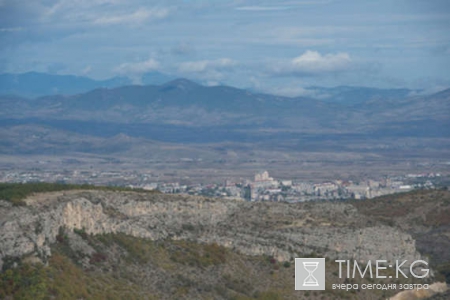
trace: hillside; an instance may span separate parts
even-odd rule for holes
[[[323,292],[294,292],[293,287],[293,258],[298,257],[327,256],[327,285],[342,282],[337,276],[336,265],[330,262],[336,258],[366,260],[403,258],[411,261],[427,254],[426,249],[420,247],[409,227],[398,226],[393,220],[397,216],[387,204],[388,214],[381,214],[384,199],[379,199],[379,208],[370,208],[371,201],[355,203],[254,203],[186,196],[113,191],[86,191],[75,190],[30,195],[24,200],[27,205],[13,207],[8,201],[0,201],[0,249],[2,264],[3,294],[26,298],[44,299],[45,295],[67,299],[90,298],[171,299],[175,298],[194,299],[307,299],[348,299],[349,295],[355,299],[377,299],[392,295],[395,291],[364,290],[352,294],[330,290]],[[432,191],[402,196],[413,202],[423,197],[442,208],[437,215],[448,209],[449,192]],[[437,251],[430,259],[437,273],[432,281],[444,279],[448,258]],[[445,219],[434,227],[448,233]],[[48,262],[48,266],[42,268],[37,261]],[[416,226],[427,226],[427,219]],[[373,209],[373,216],[368,215],[368,209]],[[16,278],[30,278],[25,281]],[[71,282],[77,282],[75,289]]]
[[[429,96],[409,98],[382,98],[376,97],[371,100],[359,102],[351,106],[340,103],[327,103],[316,99],[300,97],[294,98],[281,97],[272,95],[252,93],[248,91],[226,86],[206,87],[185,79],[178,79],[161,85],[125,86],[110,89],[102,88],[71,96],[56,95],[30,99],[0,96],[0,105],[3,109],[0,118],[7,120],[23,120],[31,119],[36,123],[46,124],[42,119],[59,121],[59,126],[63,128],[65,123],[60,121],[96,122],[99,126],[115,123],[125,127],[129,124],[142,125],[180,125],[193,127],[212,126],[226,126],[230,129],[274,128],[283,131],[287,130],[305,133],[375,133],[388,128],[395,130],[392,134],[400,135],[399,127],[403,126],[403,135],[411,132],[407,125],[425,127],[444,125],[448,122],[447,116],[450,110],[450,99],[445,91]],[[440,136],[448,136],[448,131],[441,131]]]
[[[416,241],[417,250],[422,254],[427,256],[438,270],[439,270],[449,283],[450,280],[450,192],[446,191],[416,191],[411,193],[391,195],[370,200],[356,202],[351,202],[362,214],[369,216],[374,220],[399,228],[411,234]]]
[[[38,97],[48,95],[70,95],[82,93],[98,88],[111,88],[131,84],[131,80],[126,77],[115,77],[104,80],[96,80],[86,77],[80,76],[51,74],[36,72],[18,73],[17,74],[7,73],[0,74],[0,95],[12,95],[24,97]],[[174,78],[158,72],[150,72],[142,75],[142,84],[161,84]]]
[[[448,158],[450,141],[449,122],[450,100],[448,91],[421,97],[374,99],[353,104],[329,103],[309,98],[290,98],[252,93],[248,91],[225,86],[206,87],[182,78],[161,85],[127,86],[109,89],[103,88],[80,94],[69,96],[58,95],[27,99],[10,96],[0,96],[0,153],[7,155],[48,155],[59,156],[68,154],[80,158],[84,155],[98,155],[100,159],[112,154],[116,157],[161,160],[171,160],[171,151],[160,151],[166,146],[161,143],[171,143],[170,148],[185,148],[184,156],[200,159],[209,164],[218,159],[239,161],[237,168],[244,162],[259,159],[265,162],[285,157],[307,157],[310,153],[313,161],[323,154],[327,160],[339,154],[338,164],[349,165],[360,159],[364,164],[374,159],[392,166],[400,160],[438,160],[431,162],[441,164],[440,160]],[[228,157],[215,149],[224,149],[224,153],[236,153]]]

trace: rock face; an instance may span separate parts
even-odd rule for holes
[[[122,192],[86,191],[69,191],[71,192],[42,194],[28,198],[26,207],[11,207],[1,200],[0,211],[0,267],[8,257],[36,256],[45,261],[51,254],[50,245],[56,241],[61,228],[72,229],[84,229],[88,234],[121,233],[155,240],[168,238],[177,239],[187,239],[203,243],[214,243],[251,255],[273,255],[278,261],[285,261],[313,252],[321,256],[363,261],[380,259],[393,260],[397,259],[412,261],[420,258],[420,254],[416,251],[415,242],[410,235],[398,229],[377,223],[360,214],[353,206],[341,203],[255,203],[187,196]]]

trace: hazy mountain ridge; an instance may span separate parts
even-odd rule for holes
[[[86,92],[100,87],[111,88],[130,84],[133,82],[128,77],[118,76],[103,80],[95,80],[85,76],[63,75],[34,72],[27,72],[18,74],[6,73],[0,74],[0,95],[13,95],[27,97],[36,97],[59,94],[66,95],[71,95]],[[172,79],[174,77],[157,72],[150,72],[142,75],[142,84],[161,84]]]
[[[336,103],[327,103],[316,99],[300,97],[289,98],[264,94],[256,94],[243,90],[225,86],[205,87],[185,79],[178,79],[159,86],[152,85],[142,86],[126,86],[110,89],[96,89],[85,93],[72,96],[46,96],[30,100],[13,97],[1,97],[2,117],[10,119],[17,118],[40,118],[64,120],[81,120],[112,121],[116,123],[156,123],[190,125],[192,126],[245,124],[284,128],[296,131],[332,131],[351,132],[372,130],[371,126],[381,126],[390,122],[432,121],[448,123],[447,117],[450,112],[450,98],[447,91],[423,97],[412,97],[404,99],[384,99],[372,100],[350,106]]]
[[[132,80],[127,77],[115,77],[103,80],[95,80],[85,76],[63,75],[42,73],[38,72],[18,73],[20,74],[6,73],[0,74],[0,95],[13,95],[27,97],[40,97],[53,94],[71,95],[86,92],[98,88],[113,88],[131,84]],[[329,103],[336,103],[348,105],[353,105],[371,100],[382,99],[402,99],[423,92],[422,90],[414,90],[403,88],[379,88],[356,86],[341,86],[331,87],[309,86],[304,89],[310,93],[311,97]],[[146,85],[161,85],[175,79],[177,77],[155,71],[143,74],[139,84]]]
[[[113,87],[131,83],[130,80],[124,77],[116,77],[109,79],[100,81],[91,79],[86,77],[69,75],[56,75],[34,72],[27,72],[29,73],[17,74],[10,74],[8,73],[0,74],[0,94],[5,94],[18,95],[28,97],[33,97],[54,94],[76,94],[100,87]]]
[[[310,151],[320,152],[341,151],[364,153],[374,152],[383,155],[401,150],[404,156],[444,157],[449,144],[450,130],[450,90],[427,96],[417,96],[404,99],[377,99],[355,104],[350,106],[336,103],[328,103],[310,98],[291,98],[255,93],[227,86],[206,87],[185,79],[179,79],[160,85],[126,86],[109,89],[103,88],[71,96],[54,95],[31,99],[0,95],[0,124],[3,131],[0,151],[4,154],[20,153],[24,154],[43,153],[89,153],[123,155],[142,153],[136,156],[142,157],[155,142],[184,143],[191,144],[225,143],[241,152],[239,144],[252,143],[254,149],[279,150],[288,153]],[[129,143],[114,142],[112,138],[121,134],[134,139]],[[49,132],[44,136],[38,132]]]
[[[385,101],[403,99],[423,91],[419,90],[414,90],[403,88],[384,89],[367,87],[351,86],[323,87],[315,86],[311,86],[304,89],[313,93],[314,97],[320,99],[325,102],[332,103],[338,103],[351,106],[351,105],[355,105],[369,101],[383,100]]]

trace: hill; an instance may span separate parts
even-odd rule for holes
[[[6,73],[0,74],[0,95],[12,95],[32,98],[41,96],[58,94],[65,95],[71,95],[86,92],[98,88],[111,88],[131,84],[131,80],[126,77],[115,77],[104,80],[94,80],[88,77],[69,75],[61,75],[33,72],[16,74]],[[174,78],[158,72],[150,72],[142,75],[142,84],[162,84]]]
[[[312,98],[289,98],[263,94],[256,94],[243,90],[225,86],[205,87],[185,79],[178,79],[162,85],[128,86],[110,89],[96,89],[89,92],[72,96],[48,96],[31,100],[14,97],[0,97],[0,106],[2,110],[0,117],[5,125],[29,123],[48,125],[62,129],[69,129],[76,123],[89,125],[95,123],[98,129],[107,128],[115,124],[134,135],[144,135],[145,131],[140,126],[166,126],[194,128],[221,128],[233,131],[240,130],[253,134],[265,129],[275,130],[278,136],[291,132],[307,134],[362,134],[382,137],[393,136],[448,137],[450,125],[447,117],[450,111],[450,99],[446,91],[425,97],[395,99],[376,99],[350,106],[333,103],[326,103]]]
[[[329,287],[334,283],[344,283],[344,278],[339,278],[336,265],[332,260],[338,258],[365,261],[378,258],[391,260],[397,258],[413,260],[423,256],[408,229],[397,225],[389,219],[398,217],[391,211],[381,218],[383,201],[372,217],[365,214],[373,202],[349,203],[254,203],[196,197],[114,191],[86,191],[75,190],[30,195],[25,200],[27,206],[13,207],[0,200],[0,218],[3,224],[0,230],[0,249],[2,264],[2,296],[41,299],[52,297],[69,299],[90,298],[171,299],[175,298],[200,299],[347,299],[376,299],[392,295],[397,291],[360,290],[353,293],[333,290]],[[296,292],[293,288],[293,258],[298,257],[317,257],[327,257],[327,290],[323,292]],[[405,199],[419,199],[423,197],[446,210],[449,192],[433,192],[414,194],[404,194]],[[434,268],[440,268],[448,258],[435,256],[430,258]],[[441,271],[431,281],[443,279],[444,269],[435,269]],[[48,266],[40,266],[39,261],[48,262]],[[369,283],[366,278],[358,283]]]
[[[450,192],[443,190],[437,190],[435,191],[417,191],[409,193],[386,196],[370,200],[351,202],[358,210],[358,211],[374,220],[399,228],[411,234],[416,241],[416,246],[419,252],[429,257],[435,266],[446,277],[448,282],[450,282],[450,244]]]
[[[254,93],[226,86],[207,87],[184,79],[178,79],[162,85],[127,86],[110,89],[96,89],[89,92],[71,96],[49,96],[33,99],[27,99],[10,96],[0,96],[0,153],[10,155],[39,155],[43,154],[62,155],[68,154],[79,158],[83,155],[113,156],[141,159],[154,153],[155,159],[168,160],[172,153],[161,149],[184,147],[187,154],[205,161],[217,159],[223,151],[238,154],[224,159],[237,159],[240,163],[257,158],[273,160],[283,157],[304,157],[308,160],[315,160],[318,155],[333,153],[325,158],[340,155],[339,162],[352,163],[358,159],[384,161],[392,165],[401,160],[446,160],[450,146],[450,122],[448,116],[450,112],[450,99],[448,91],[429,96],[401,99],[375,99],[349,106],[306,98],[289,98]],[[165,147],[164,143],[171,143],[171,147]]]
[[[27,97],[32,97],[56,94],[75,94],[88,91],[100,87],[115,87],[130,83],[130,81],[126,78],[117,77],[102,81],[98,81],[85,77],[69,75],[56,75],[34,72],[27,72],[29,73],[16,74],[4,73],[0,75],[0,94],[7,95],[13,95]]]
[[[378,100],[386,101],[403,99],[407,98],[416,93],[421,91],[402,88],[392,89],[385,89],[354,86],[340,86],[328,88],[315,86],[311,86],[306,88],[307,91],[313,94],[315,98],[321,99],[326,102],[335,103],[339,103],[350,106],[355,105],[369,101]]]

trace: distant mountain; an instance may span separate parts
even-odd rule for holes
[[[0,95],[13,95],[32,98],[40,96],[62,94],[60,95],[72,95],[89,91],[98,88],[113,88],[126,85],[130,85],[132,83],[130,79],[126,77],[115,77],[105,80],[95,80],[85,77],[69,75],[58,75],[34,72],[19,74],[12,74],[8,73],[0,74]],[[169,81],[175,78],[158,72],[152,72],[142,75],[142,84],[161,84]]]
[[[198,126],[237,125],[254,125],[287,126],[291,122],[298,124],[298,117],[302,115],[302,128],[315,126],[315,117],[311,115],[312,111],[320,112],[322,116],[328,115],[335,112],[330,105],[325,105],[317,100],[305,98],[285,98],[276,96],[251,93],[245,90],[224,86],[206,87],[185,79],[177,79],[162,85],[126,86],[110,89],[100,88],[81,94],[70,96],[53,95],[30,100],[22,100],[12,97],[0,97],[0,104],[3,109],[0,116],[11,118],[28,118],[63,119],[123,123],[150,123]],[[280,120],[280,115],[287,118]]]
[[[237,125],[268,126],[280,128],[289,128],[296,131],[332,132],[337,131],[361,131],[376,124],[381,125],[387,123],[419,120],[433,122],[437,120],[444,121],[448,120],[449,106],[449,93],[444,91],[435,95],[397,99],[387,98],[376,98],[370,101],[355,103],[350,107],[342,103],[330,103],[306,97],[289,98],[265,94],[259,94],[227,86],[203,86],[186,79],[177,79],[161,85],[132,85],[114,88],[100,88],[70,96],[54,95],[27,100],[12,96],[0,98],[1,118],[39,118],[64,120],[94,121],[98,122],[170,124],[197,126]]]
[[[141,79],[141,83],[144,85],[160,85],[175,79],[175,77],[158,72],[154,71],[156,72],[150,72],[143,74],[142,78]]]
[[[29,99],[12,96],[0,96],[0,124],[2,139],[0,146],[0,153],[32,151],[36,153],[48,150],[50,146],[63,152],[70,146],[72,150],[89,152],[108,151],[113,152],[120,148],[116,140],[117,136],[125,136],[141,140],[188,144],[222,143],[226,142],[257,145],[263,149],[274,148],[308,151],[367,151],[369,146],[377,151],[402,149],[402,156],[407,151],[415,155],[425,149],[445,149],[450,135],[450,90],[427,96],[398,99],[375,99],[352,104],[332,103],[305,97],[291,98],[255,93],[227,86],[204,86],[185,79],[177,79],[161,85],[132,85],[114,88],[100,88],[71,96],[55,95]],[[44,139],[29,139],[51,129]],[[69,140],[60,137],[68,135]],[[436,138],[432,145],[431,138]],[[132,142],[136,145],[142,142]]]
[[[126,77],[115,77],[104,80],[94,80],[87,77],[68,75],[58,75],[34,72],[27,72],[29,73],[15,74],[5,73],[0,75],[0,95],[10,95],[30,98],[41,97],[51,95],[73,95],[87,92],[95,89],[104,88],[115,88],[132,85],[132,80]],[[420,90],[400,89],[383,89],[366,87],[350,86],[325,87],[313,86],[304,88],[312,94],[308,98],[319,100],[324,103],[330,103],[349,106],[356,105],[370,101],[384,100],[382,101],[404,99],[420,92]],[[140,85],[161,85],[177,79],[173,76],[154,71],[143,74],[140,81]]]
[[[374,100],[382,100],[403,99],[409,97],[415,93],[420,92],[420,90],[400,89],[383,89],[366,87],[342,86],[332,87],[330,88],[314,86],[310,86],[305,89],[313,93],[312,97],[320,99],[325,102],[345,104],[346,105],[352,105]]]
[[[103,81],[99,81],[84,77],[69,75],[56,75],[34,72],[27,72],[29,73],[17,74],[0,74],[0,94],[7,95],[15,95],[27,97],[34,97],[46,95],[62,94],[67,95],[75,94],[88,91],[100,87],[115,87],[131,83],[128,78],[121,77],[117,77]]]

